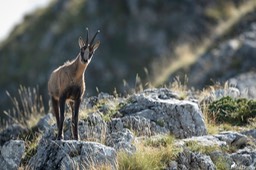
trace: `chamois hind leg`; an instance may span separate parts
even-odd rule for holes
[[[57,126],[58,130],[59,128],[59,123],[60,125],[59,120],[60,120],[59,115],[59,105],[58,100],[54,99],[54,97],[51,97],[52,104],[53,112],[56,118]]]
[[[73,136],[75,140],[78,140],[78,117],[79,109],[81,101],[80,97],[79,99],[75,100],[74,107],[74,112],[72,112],[72,124]]]
[[[72,128],[72,136],[74,139],[74,115],[73,117],[74,113],[74,101],[70,101],[69,104],[70,108],[71,108],[72,122],[71,126]]]
[[[64,94],[63,96],[61,96],[59,100],[60,114],[60,118],[59,122],[60,120],[58,131],[58,135],[57,139],[60,140],[62,139],[62,134],[63,128],[64,116],[65,106],[66,98]]]

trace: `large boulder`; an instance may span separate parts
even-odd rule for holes
[[[201,110],[197,104],[193,102],[179,99],[177,94],[165,88],[159,89],[148,89],[141,93],[133,95],[128,99],[129,103],[127,105],[120,109],[120,111],[123,115],[121,122],[125,128],[126,127],[135,131],[140,135],[151,135],[172,133],[178,138],[189,138],[187,137],[206,135],[207,131]]]
[[[0,169],[7,170],[17,170],[19,167],[21,160],[22,156],[24,153],[25,149],[25,145],[24,141],[18,140],[11,140],[7,142],[1,147],[0,148]]]
[[[92,142],[88,142],[72,140],[60,141],[56,141],[42,138],[40,142],[36,153],[30,160],[27,168],[35,170],[44,169],[67,169],[65,170],[72,169],[88,169],[92,168],[96,169],[102,166],[107,167],[111,169],[117,169],[116,151],[112,148],[98,143]]]

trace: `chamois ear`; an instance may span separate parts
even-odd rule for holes
[[[78,41],[80,49],[85,46],[85,44],[81,36],[80,36]]]
[[[100,44],[100,41],[97,41],[96,43],[92,45],[93,52],[94,51],[96,51]]]

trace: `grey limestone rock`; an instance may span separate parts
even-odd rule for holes
[[[245,147],[248,143],[249,142],[249,138],[246,136],[242,134],[237,132],[227,131],[228,132],[223,132],[219,134],[213,136],[217,138],[221,141],[225,141],[229,146],[233,146],[237,148],[241,148]]]
[[[240,169],[251,170],[255,170],[256,164],[256,151],[255,149],[245,148],[240,150],[239,150],[236,152],[231,154],[230,156],[233,160],[235,162],[234,167],[234,169]]]
[[[256,129],[251,129],[253,130],[250,130],[242,132],[242,134],[249,136],[250,136],[256,140]]]
[[[30,160],[27,168],[35,170],[40,169],[83,169],[96,168],[104,165],[109,167],[112,169],[117,169],[116,151],[112,148],[98,143],[92,142],[77,141],[73,140],[59,141],[55,141],[48,139],[41,139],[38,147],[37,152]]]
[[[216,135],[211,135],[195,137],[190,138],[186,139],[181,139],[183,140],[176,142],[180,146],[185,146],[184,144],[189,141],[193,141],[197,142],[197,144],[203,146],[201,147],[208,146],[212,146],[216,145],[220,147],[221,148],[235,148],[238,150],[231,153],[230,153],[219,150],[214,151],[208,154],[215,165],[219,163],[221,163],[222,168],[229,169],[239,170],[242,169],[250,170],[255,169],[256,165],[256,151],[255,147],[251,146],[252,141],[251,143],[250,137],[244,135],[240,133],[236,132],[226,131],[228,132],[223,132]],[[185,154],[186,156],[186,151],[185,153],[182,153],[183,157],[182,162],[180,159],[176,160],[179,163],[180,160],[182,163],[185,158],[183,158]],[[194,165],[189,165],[189,168],[193,168]],[[181,165],[180,164],[180,169],[185,168]],[[187,162],[191,162],[191,160],[186,160]],[[191,157],[188,158],[192,159]],[[188,166],[185,167],[187,168]]]
[[[103,120],[100,114],[101,113],[96,112],[94,113],[90,113],[87,118],[80,120],[79,121],[78,128],[80,139],[83,140],[99,142],[103,142],[105,139],[106,134],[107,126],[106,122]],[[65,140],[69,140],[72,139],[72,133],[71,118],[67,118],[64,122],[64,138]],[[56,134],[55,134],[57,130],[56,124],[55,124],[44,133],[44,138],[50,139],[54,139],[56,138]]]
[[[216,170],[216,168],[210,157],[210,156],[205,155],[200,153],[194,153],[186,149],[184,149],[184,151],[179,154],[177,160],[178,166],[177,164],[178,169],[187,170]]]
[[[23,153],[24,155],[25,149],[25,145],[24,141],[18,140],[11,140],[7,142],[0,148],[0,169],[7,170],[17,170],[19,167],[21,160]]]
[[[131,126],[139,132],[138,134],[145,135],[153,135],[161,133],[170,133],[174,134],[178,138],[185,138],[189,137],[196,136],[206,135],[207,133],[204,121],[201,110],[197,104],[189,101],[183,100],[179,100],[177,95],[168,89],[163,88],[161,89],[152,89],[146,90],[139,94],[132,95],[129,101],[131,102],[119,110],[124,116],[121,121],[128,126]]]
[[[113,131],[112,132],[112,133],[107,135],[106,141],[106,145],[109,146],[113,147],[117,150],[119,151],[122,150],[126,152],[127,153],[131,154],[135,152],[136,151],[136,147],[133,144],[135,138],[131,131],[129,129],[125,128],[121,129],[123,130]]]
[[[37,125],[36,125],[39,130],[43,132],[44,132],[52,126],[53,122],[55,122],[55,118],[53,117],[52,113],[49,113],[43,117],[38,121]]]

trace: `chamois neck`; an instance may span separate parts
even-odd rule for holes
[[[75,77],[79,78],[79,77],[83,76],[84,73],[86,69],[88,64],[86,63],[82,63],[80,54],[78,54],[77,58],[76,58],[74,63],[75,67],[75,71],[76,75]]]

